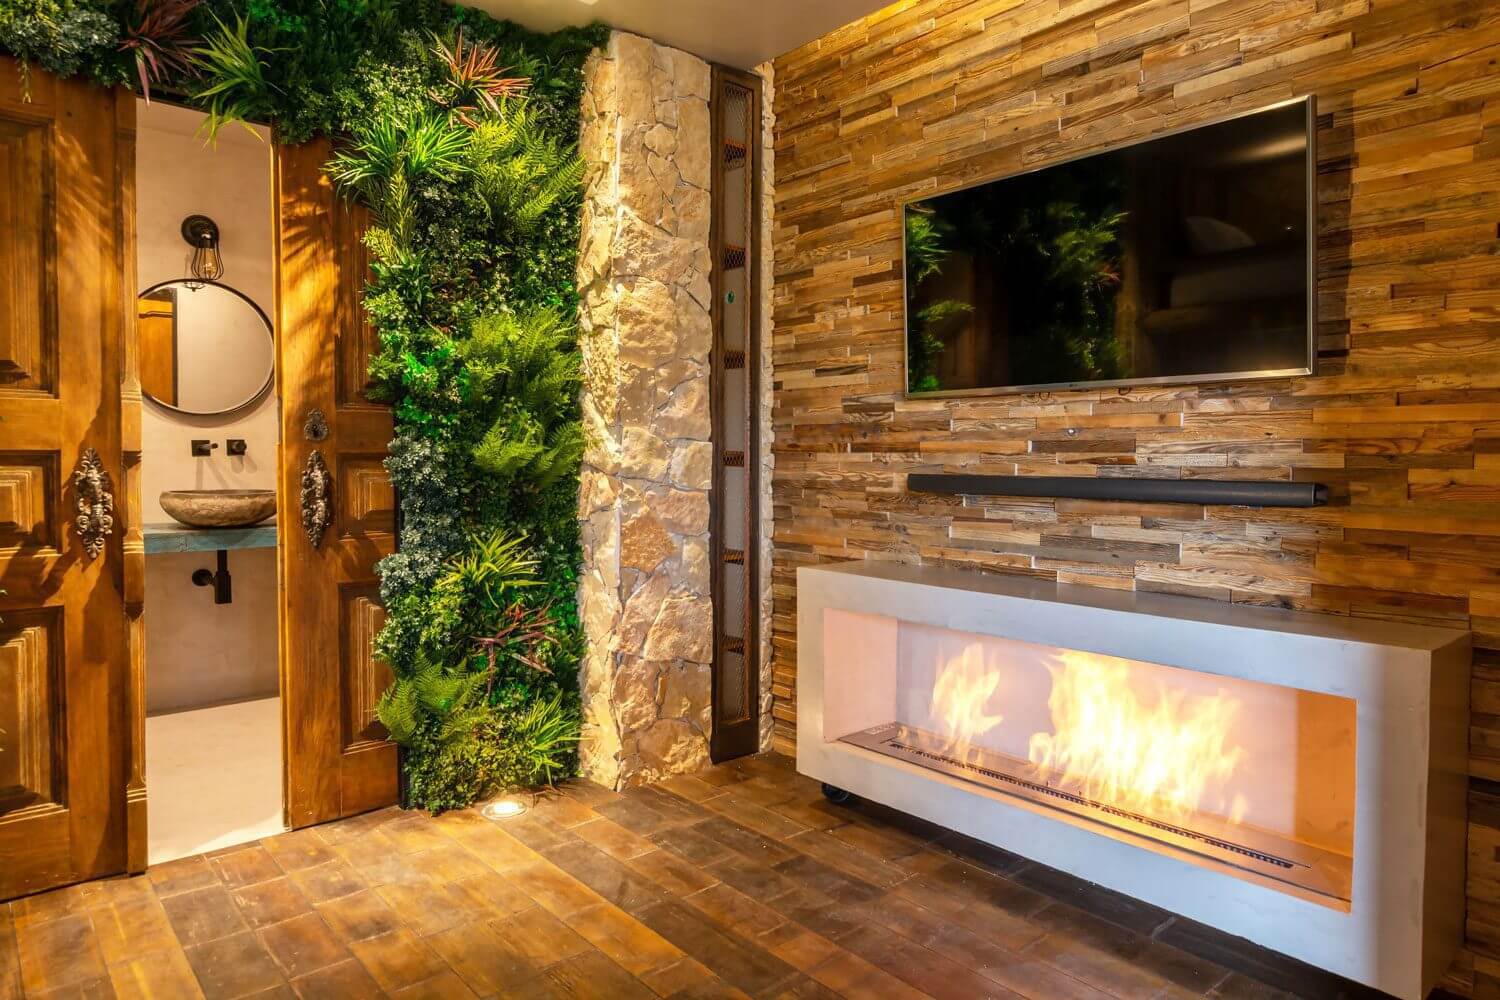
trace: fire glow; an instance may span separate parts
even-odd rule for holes
[[[1241,704],[1227,694],[1189,696],[1158,683],[1145,695],[1130,683],[1130,661],[1075,651],[1057,651],[1046,665],[1052,681],[1048,702],[1052,729],[1030,735],[1027,754],[1038,781],[1129,812],[1180,821],[1207,807],[1239,823],[1247,808],[1242,796],[1224,803],[1222,791],[1242,760],[1243,750],[1229,741]],[[999,673],[986,669],[982,647],[972,644],[940,666],[933,692],[933,716],[942,721],[951,756],[969,760],[976,740],[1005,720],[989,706],[999,687]]]

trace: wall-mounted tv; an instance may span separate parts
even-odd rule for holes
[[[1309,98],[912,202],[904,206],[907,394],[964,395],[1071,387],[1203,382],[1312,373],[1315,356],[1313,265],[1316,259],[1315,107]]]

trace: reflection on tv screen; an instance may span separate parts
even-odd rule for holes
[[[1310,101],[1301,101],[1237,119],[911,203],[904,212],[908,392],[929,393],[1156,380],[1217,379],[1310,371],[1312,333],[1308,309]]]

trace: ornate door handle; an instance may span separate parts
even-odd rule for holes
[[[90,446],[80,457],[72,477],[75,494],[76,515],[73,523],[89,559],[96,559],[103,550],[107,537],[114,532],[114,500],[111,481],[96,450]]]
[[[302,523],[309,541],[314,549],[318,548],[332,517],[331,476],[319,449],[312,449],[303,468],[301,479],[300,503]]]

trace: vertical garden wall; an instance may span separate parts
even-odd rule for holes
[[[239,120],[269,121],[281,143],[328,135],[338,152],[327,168],[333,183],[372,213],[366,239],[373,262],[363,301],[383,347],[371,367],[372,394],[393,404],[396,430],[388,462],[401,510],[399,551],[379,566],[388,620],[377,647],[396,677],[380,706],[380,719],[402,745],[408,798],[415,804],[438,809],[466,803],[494,787],[542,783],[575,771],[579,720],[577,676],[583,645],[575,597],[580,563],[576,499],[583,438],[579,422],[575,276],[582,174],[577,152],[583,62],[607,34],[601,27],[540,35],[437,0],[9,0],[0,7],[0,47],[31,67],[172,96],[208,112],[210,134]]]

